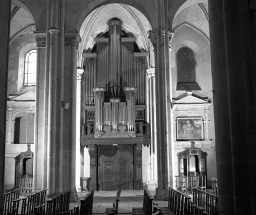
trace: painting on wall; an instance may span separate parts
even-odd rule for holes
[[[189,118],[177,118],[177,140],[202,140],[203,138],[203,119],[199,117],[191,117]]]

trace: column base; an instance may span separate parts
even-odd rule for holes
[[[147,189],[150,191],[155,191],[157,187],[157,182],[155,181],[148,181],[147,185]]]
[[[75,189],[71,191],[70,198],[70,202],[76,202],[78,199],[78,197],[76,189]]]
[[[156,188],[156,192],[155,199],[158,200],[168,200],[169,198],[169,191],[165,189],[161,188]]]

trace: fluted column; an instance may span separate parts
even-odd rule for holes
[[[80,139],[81,133],[80,134],[81,128],[80,130],[81,126],[81,81],[84,70],[80,68],[77,68],[77,80],[76,99],[76,188],[79,193],[81,190],[81,185],[80,181],[81,173],[81,155],[80,151],[81,151]]]
[[[127,110],[127,134],[132,137],[135,137],[135,98],[136,88],[134,87],[125,87],[124,90],[126,92]]]
[[[118,127],[119,119],[118,121],[119,111],[119,106],[120,98],[112,98],[110,99],[112,112],[111,118],[112,130],[112,134],[117,135],[119,132]]]
[[[105,88],[101,88],[99,86],[98,88],[94,88],[96,102],[95,100],[95,137],[100,137],[104,134],[103,129],[103,108],[104,96]]]

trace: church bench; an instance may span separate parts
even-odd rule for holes
[[[193,195],[193,204],[194,204],[200,207],[204,208],[205,211],[210,215],[217,215],[219,214],[218,205],[218,199],[217,195],[215,195],[206,191],[202,190],[198,188],[194,188],[192,193]]]
[[[118,190],[116,195],[116,199],[114,204],[113,202],[113,207],[111,208],[106,208],[105,213],[105,214],[112,215],[117,215],[118,213],[118,208],[119,202],[121,191],[122,190]]]
[[[3,208],[4,214],[13,213],[13,212],[19,205],[19,201],[20,201],[19,197],[20,193],[20,189],[14,189],[9,191],[5,193],[4,194],[4,206]]]
[[[35,215],[43,215],[58,214],[62,212],[64,212],[69,211],[70,199],[70,197],[71,191],[67,191],[65,192],[60,194],[52,198],[47,200],[42,204],[35,207],[34,212]]]
[[[132,210],[132,214],[135,215],[151,215],[153,212],[153,196],[152,198],[147,190],[144,190],[143,201],[143,207],[139,208],[137,208],[133,207]]]
[[[27,196],[22,198],[21,212],[20,214],[22,215],[35,213],[36,207],[40,207],[40,206],[45,204],[46,200],[46,195],[47,189],[41,191],[34,193],[33,193]]]
[[[82,214],[91,215],[92,213],[93,207],[93,203],[94,191],[90,191],[92,192],[85,197],[85,198],[80,200],[80,214]]]
[[[174,214],[181,215],[185,214],[186,215],[206,215],[208,214],[204,208],[194,204],[195,203],[191,201],[191,197],[186,194],[172,188],[169,188],[169,194],[168,203],[168,207],[166,208],[158,208],[161,212],[161,214],[166,215],[170,215]]]

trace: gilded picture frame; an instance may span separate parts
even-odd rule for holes
[[[184,118],[177,118],[177,125],[176,129],[177,133],[176,134],[177,140],[201,140],[204,138],[203,133],[203,119],[200,117],[188,117]]]

